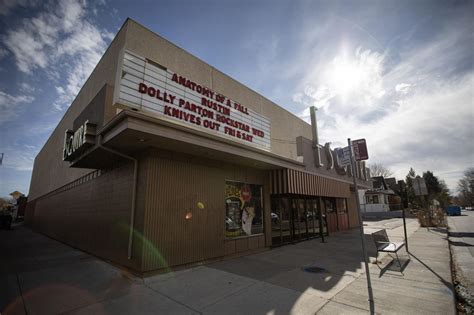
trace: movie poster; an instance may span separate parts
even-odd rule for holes
[[[258,185],[247,184],[239,182],[226,181],[225,199],[226,209],[226,237],[234,237],[245,236],[263,233],[263,216],[262,193],[262,186]]]

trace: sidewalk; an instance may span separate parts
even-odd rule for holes
[[[394,263],[388,270],[382,270],[375,265],[370,267],[375,303],[375,309],[377,313],[383,313],[410,314],[414,313],[429,314],[455,314],[455,308],[451,278],[449,252],[445,229],[419,228],[409,239],[409,248],[411,255],[411,259],[403,270],[403,275],[399,271],[398,265]],[[329,305],[334,302],[341,303],[368,310],[366,280],[364,274],[333,298]],[[385,263],[389,257],[385,256]]]
[[[152,314],[161,313],[184,314],[196,313],[207,314],[315,314],[368,313],[366,280],[362,264],[358,230],[332,234],[324,244],[319,239],[286,246],[252,255],[217,262],[207,265],[143,279],[133,277],[106,263],[21,227],[14,230],[0,232],[0,250],[8,252],[6,262],[1,264],[0,310],[5,314],[23,314],[26,308],[29,314],[56,314],[61,312],[76,314]],[[454,309],[449,262],[449,251],[445,231],[421,228],[413,221],[409,221],[409,246],[413,256],[401,275],[393,264],[384,270],[374,264],[370,266],[377,313],[423,313],[453,314]],[[387,231],[391,238],[403,238],[403,228],[393,227]],[[366,235],[369,254],[374,261],[375,249],[370,235]],[[24,252],[20,255],[10,244],[23,244]],[[313,273],[302,269],[309,266],[321,268],[319,272]],[[369,224],[366,234],[377,229],[376,224]],[[383,262],[388,262],[390,257],[384,256]],[[407,256],[402,249],[401,256]]]

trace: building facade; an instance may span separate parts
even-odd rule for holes
[[[371,188],[365,165],[358,162],[355,174],[339,165],[337,156],[328,144],[317,144],[317,129],[260,95],[128,18],[35,160],[25,220],[36,230],[66,243],[142,273],[255,251],[274,246],[319,236],[323,233],[358,227],[354,186],[350,185],[355,175],[361,187]]]

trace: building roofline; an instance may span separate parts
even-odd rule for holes
[[[179,49],[184,51],[197,59],[209,67],[214,71],[216,71],[220,73],[246,88],[264,99],[273,104],[277,106],[296,118],[297,118],[310,127],[311,125],[301,118],[267,97],[256,91],[252,88],[244,84],[237,80],[233,77],[218,69],[202,59],[189,52],[188,50],[181,47],[154,31],[133,19],[128,16],[124,24],[125,25],[128,21],[132,22],[146,30],[152,33],[156,36],[164,40],[168,43],[174,46]]]

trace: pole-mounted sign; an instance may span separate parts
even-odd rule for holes
[[[352,140],[352,150],[354,155],[354,159],[357,161],[368,160],[368,152],[365,139]],[[341,166],[349,166],[351,163],[351,150],[349,145],[347,147],[335,149],[339,159]]]

